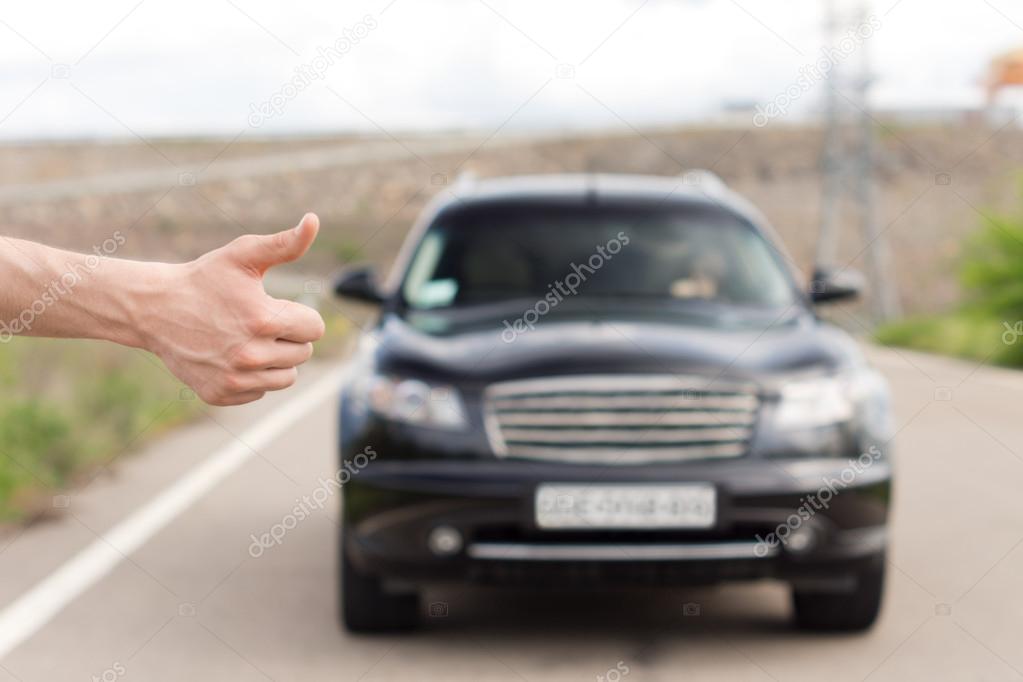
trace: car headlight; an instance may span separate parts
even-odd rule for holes
[[[778,427],[784,429],[805,429],[840,424],[856,419],[875,437],[885,439],[889,437],[892,427],[887,386],[883,378],[874,369],[860,368],[855,370],[836,375],[792,380],[781,385],[779,391],[779,402],[775,415],[775,421]]]
[[[375,413],[386,418],[405,423],[444,429],[460,430],[466,428],[468,424],[463,403],[457,391],[453,387],[434,385],[415,379],[401,379],[384,376],[372,377],[369,383],[367,399],[368,405]]]
[[[780,398],[775,417],[778,427],[787,429],[811,428],[835,424],[847,421],[854,415],[854,407],[844,381],[839,377],[815,377],[787,382],[780,387]]]

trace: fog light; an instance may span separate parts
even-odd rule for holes
[[[811,551],[817,543],[817,534],[811,525],[805,524],[792,531],[784,541],[784,544],[787,551],[793,554],[802,554]]]
[[[428,547],[433,554],[440,556],[450,556],[456,554],[462,549],[463,543],[463,539],[461,533],[451,526],[438,526],[431,531],[427,540]]]

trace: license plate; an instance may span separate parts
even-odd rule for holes
[[[710,528],[716,523],[716,490],[711,484],[597,485],[549,483],[538,486],[535,497],[535,516],[538,527],[546,529],[649,529]]]

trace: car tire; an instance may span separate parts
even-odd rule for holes
[[[341,621],[347,630],[354,633],[394,632],[412,630],[419,623],[419,596],[414,592],[395,594],[386,591],[380,578],[359,571],[349,559],[345,540],[342,534],[339,555],[339,602]]]
[[[803,630],[845,632],[862,631],[872,627],[880,611],[883,593],[885,562],[882,556],[874,560],[871,565],[857,573],[855,587],[852,591],[835,592],[801,591],[793,588],[793,602],[796,626]]]

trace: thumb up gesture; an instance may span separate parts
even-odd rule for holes
[[[139,329],[146,330],[142,345],[158,355],[174,375],[191,387],[202,400],[213,405],[236,405],[258,400],[267,391],[284,389],[296,382],[297,367],[312,356],[312,342],[324,335],[324,321],[315,310],[294,302],[272,298],[264,291],[263,278],[269,268],[301,258],[308,250],[320,229],[317,215],[309,213],[294,228],[270,235],[245,235],[187,264],[154,266],[163,271],[147,302],[137,310]]]

